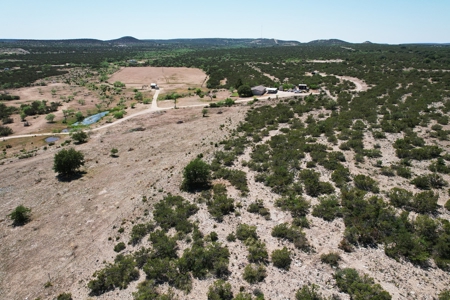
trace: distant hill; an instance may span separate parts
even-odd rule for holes
[[[301,44],[299,41],[287,41],[275,39],[250,39],[213,38],[175,39],[138,39],[131,36],[125,36],[120,38],[111,40],[83,39],[51,40],[36,40],[14,39],[0,39],[0,42],[17,43],[32,45],[100,45],[106,46],[111,45],[143,46],[148,45],[172,45],[174,44],[190,46],[206,46],[229,47],[252,47],[275,46],[293,46]]]
[[[326,46],[326,45],[330,46],[339,45],[348,45],[352,43],[337,39],[321,39],[319,40],[315,40],[311,41],[308,43],[306,44],[317,45],[322,45]]]
[[[126,36],[118,39],[110,40],[104,42],[119,44],[129,44],[140,43],[144,42],[140,40],[130,36]]]

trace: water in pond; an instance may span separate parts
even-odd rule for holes
[[[93,124],[97,122],[103,117],[109,113],[109,111],[104,111],[106,112],[99,113],[88,117],[83,120],[84,121],[74,123],[73,125],[85,125],[85,126]]]
[[[53,137],[49,137],[45,139],[45,142],[50,143],[58,141],[60,138],[58,137],[51,136]]]

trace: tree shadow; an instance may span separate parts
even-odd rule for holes
[[[79,171],[74,173],[68,174],[59,174],[55,177],[57,178],[59,182],[70,182],[74,180],[78,180],[79,179],[88,172],[83,171]]]

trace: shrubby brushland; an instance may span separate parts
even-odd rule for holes
[[[232,129],[226,139],[217,142],[214,153],[192,159],[183,170],[178,194],[165,194],[162,200],[149,204],[145,214],[134,223],[125,242],[114,242],[115,257],[93,274],[87,286],[92,297],[128,287],[135,281],[139,281],[133,295],[134,299],[169,299],[189,297],[196,281],[209,281],[206,299],[263,299],[275,271],[289,278],[306,259],[317,260],[330,277],[328,285],[298,285],[292,295],[299,299],[318,299],[345,294],[353,299],[392,299],[391,286],[363,268],[340,267],[348,256],[363,249],[380,249],[392,263],[410,264],[413,269],[450,271],[450,227],[448,185],[450,166],[447,150],[450,103],[450,48],[446,46],[354,44],[350,47],[305,45],[276,47],[232,48],[197,46],[144,45],[133,47],[128,51],[118,48],[111,51],[105,61],[103,45],[90,46],[83,57],[62,52],[52,55],[38,54],[38,46],[23,46],[30,54],[17,54],[13,58],[24,62],[20,72],[0,72],[2,88],[26,86],[38,79],[67,72],[51,66],[71,61],[69,68],[82,67],[97,71],[100,77],[107,73],[108,66],[127,66],[130,58],[143,61],[142,66],[187,67],[200,68],[208,74],[207,89],[229,89],[247,97],[251,86],[262,85],[287,89],[304,82],[318,93],[264,101],[253,101],[242,107],[247,109],[245,120]],[[61,150],[54,157],[54,170],[64,176],[72,176],[84,162],[84,155],[71,148]],[[311,235],[310,226],[342,226],[338,246],[323,253],[316,252],[321,246]],[[37,101],[19,109],[27,116],[52,113],[60,104]],[[10,99],[1,99],[0,113],[3,123],[20,108],[7,105]],[[369,87],[357,92],[353,83],[335,76],[348,76],[360,79]],[[199,215],[209,217],[214,231],[207,234],[197,221]],[[15,221],[28,222],[27,210],[17,209],[8,216]],[[252,189],[255,185],[267,188],[274,197],[258,197]],[[80,144],[88,138],[80,131],[71,135]],[[237,251],[246,261],[237,267],[232,261],[237,260]],[[439,299],[447,299],[449,291],[435,291]],[[0,68],[13,67],[13,61],[0,61]],[[272,221],[273,215],[285,214],[284,221]],[[317,63],[313,59],[328,60],[339,59],[339,62]],[[226,240],[217,228],[227,226]],[[11,134],[3,125],[0,132],[4,136]],[[233,280],[235,274],[242,282],[240,287]],[[251,221],[241,222],[239,218],[248,215]],[[114,83],[114,88],[122,88],[121,83]],[[47,47],[61,50],[55,44]],[[27,220],[19,219],[21,211]],[[321,75],[310,74],[317,69]],[[81,77],[75,84],[83,84]]]

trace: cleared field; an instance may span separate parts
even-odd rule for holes
[[[154,67],[126,67],[115,73],[108,81],[111,82],[120,81],[128,85],[139,86],[146,85],[150,85],[150,83],[156,83],[160,86],[166,88],[175,88],[185,86],[191,86],[189,85],[200,87],[206,82],[207,76],[202,70],[198,69],[184,67],[180,68]]]

